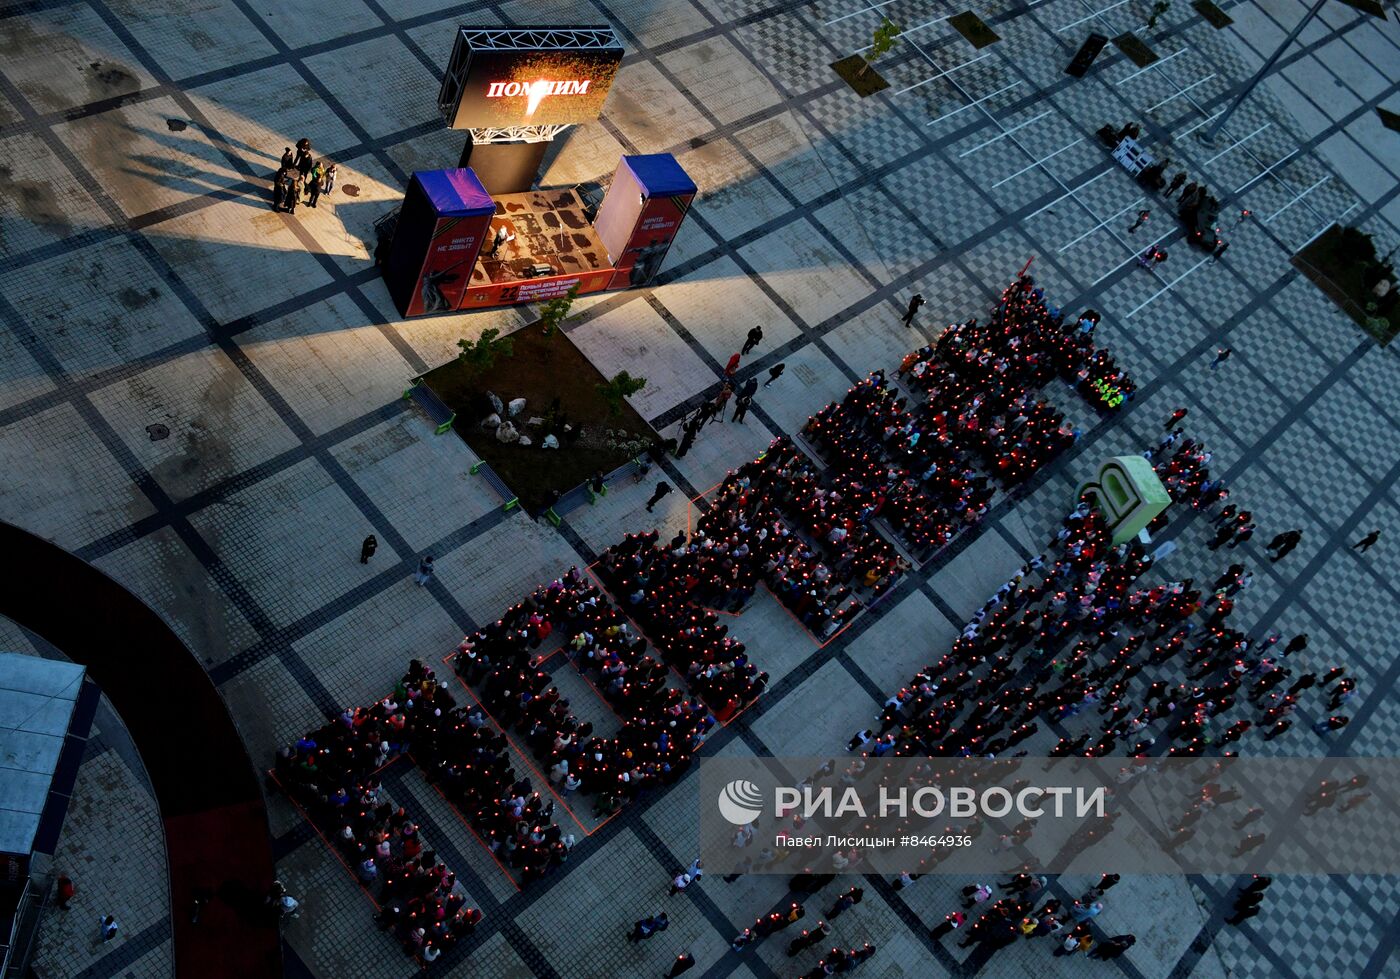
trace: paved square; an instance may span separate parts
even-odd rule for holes
[[[1400,244],[1400,136],[1379,125],[1376,107],[1400,112],[1400,25],[1329,4],[1211,144],[1198,139],[1307,9],[1301,0],[1220,3],[1235,23],[1219,32],[1181,2],[1146,27],[1150,3],[998,0],[973,9],[1003,40],[978,50],[945,22],[957,9],[928,0],[582,0],[559,3],[345,0],[309,6],[226,0],[46,0],[0,6],[0,518],[91,560],[164,618],[212,675],[256,766],[337,711],[387,695],[413,657],[433,665],[461,704],[476,700],[441,661],[464,635],[632,532],[692,530],[703,511],[689,502],[864,378],[988,308],[1025,263],[1054,306],[1103,314],[1094,336],[1138,384],[1123,412],[1104,418],[1059,380],[1042,391],[1078,441],[1025,487],[998,491],[985,518],[907,575],[829,643],[816,638],[762,585],[741,615],[719,617],[770,681],[759,701],[709,735],[701,756],[793,754],[834,756],[920,668],[937,661],[989,595],[1053,536],[1077,486],[1108,456],[1150,450],[1175,408],[1259,529],[1251,542],[1212,552],[1207,521],[1179,503],[1153,580],[1211,581],[1234,560],[1255,572],[1235,617],[1241,629],[1311,635],[1294,673],[1344,665],[1359,684],[1345,730],[1316,736],[1310,725],[1333,710],[1312,690],[1287,737],[1244,739],[1247,754],[1388,756],[1400,749],[1400,618],[1399,363],[1288,264],[1292,254],[1335,221],[1364,229],[1383,256]],[[630,402],[666,438],[707,398],[753,324],[765,333],[737,376],[766,380],[745,423],[710,424],[685,456],[613,482],[595,504],[569,499],[558,524],[511,509],[456,435],[441,435],[402,394],[413,377],[458,355],[458,340],[531,322],[533,307],[402,320],[372,262],[375,221],[397,206],[410,172],[456,165],[466,137],[443,127],[434,103],[456,27],[544,21],[615,24],[627,51],[601,120],[563,133],[545,153],[542,186],[606,182],[623,153],[672,153],[700,186],[694,208],[653,287],[580,299],[564,329],[605,376],[626,369],[648,383]],[[929,875],[902,889],[875,874],[797,895],[783,875],[705,876],[680,896],[666,893],[697,847],[697,773],[645,793],[610,819],[579,793],[554,815],[574,849],[551,876],[520,891],[430,779],[403,758],[384,771],[385,797],[408,811],[485,919],[430,975],[661,976],[682,949],[696,956],[695,976],[768,978],[809,973],[819,954],[785,955],[793,930],[737,953],[728,943],[758,916],[800,898],[811,927],[846,886],[864,886],[865,900],[833,922],[832,945],[878,947],[862,975],[1376,978],[1399,970],[1400,886],[1393,877],[1280,878],[1256,918],[1231,926],[1232,877],[1128,877],[1108,895],[1099,933],[1138,935],[1117,967],[1021,941],[992,960],[927,931],[958,905],[965,879]],[[131,737],[104,701],[56,860],[80,873],[74,912],[48,911],[36,950],[39,976],[167,976],[175,966],[159,813]],[[266,798],[278,875],[305,903],[283,932],[287,975],[409,977],[418,966],[373,926],[370,896],[284,795]],[[1095,131],[1138,121],[1144,146],[1216,193],[1229,250],[1216,261],[1185,243],[1171,205],[1116,166]],[[336,190],[292,217],[271,212],[269,181],[284,148],[303,138],[340,167]],[[876,66],[890,87],[861,100],[828,65],[867,46],[884,16],[904,31]],[[612,738],[622,725],[587,679],[558,654],[544,666],[578,715]],[[1063,70],[1088,33],[1139,35],[1161,58],[1140,69],[1110,45],[1083,79]],[[0,620],[6,649],[61,655],[8,620]],[[671,927],[646,943],[623,940],[636,920],[666,910]],[[124,922],[118,941],[94,944],[90,919],[113,910]],[[1270,562],[1264,545],[1290,527],[1304,535],[1287,559]],[[541,788],[540,760],[512,746],[506,757]],[[1047,719],[1027,749],[1045,751],[1065,729]],[[436,557],[435,580],[416,588],[411,574],[424,553]],[[1050,886],[1069,901],[1094,882],[1067,875]],[[1155,270],[1135,260],[1154,243],[1170,253]],[[645,501],[662,478],[675,488],[649,514]],[[899,318],[915,293],[926,301],[908,329]],[[379,544],[367,565],[356,560],[367,534]],[[1352,546],[1374,528],[1382,537],[1365,553]]]

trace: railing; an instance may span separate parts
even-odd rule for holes
[[[51,884],[37,884],[33,878],[27,878],[14,914],[14,918],[10,932],[0,950],[3,955],[3,968],[0,972],[4,979],[20,979],[26,974]]]

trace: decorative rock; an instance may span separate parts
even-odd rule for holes
[[[480,427],[483,429],[495,430],[502,422],[501,416],[497,413],[493,413],[483,420]]]
[[[504,422],[496,429],[495,436],[497,440],[503,443],[509,444],[517,442],[520,437],[518,432],[514,425],[509,422]]]
[[[544,419],[539,416],[532,416],[526,421],[526,426],[533,427],[543,424]]]
[[[542,448],[549,449],[559,449],[559,443],[557,437],[552,434],[547,434],[542,441]]]
[[[500,398],[494,392],[487,390],[486,396],[492,406],[493,410],[496,414],[504,414],[505,408]]]
[[[527,434],[519,434],[517,445],[524,447],[528,447],[532,445],[533,441]]]
[[[508,404],[508,413],[509,417],[513,418],[519,415],[525,407],[526,403],[526,399],[522,398],[512,399]]]

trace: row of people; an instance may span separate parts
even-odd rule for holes
[[[564,793],[579,791],[596,795],[595,811],[609,814],[647,788],[672,782],[688,768],[696,749],[716,721],[702,702],[666,685],[667,667],[648,652],[646,642],[598,586],[574,567],[567,574],[541,587],[496,620],[461,641],[454,660],[455,668],[503,726],[515,729],[548,770],[550,780]],[[556,629],[563,636],[565,658],[591,679],[622,721],[621,729],[611,739],[595,734],[593,723],[580,720],[541,666],[536,651]]]
[[[386,797],[377,771],[411,748],[430,751],[435,739],[427,734],[436,724],[427,719],[453,713],[450,697],[428,689],[422,666],[416,660],[393,694],[367,707],[348,708],[332,720],[277,752],[275,774],[278,782],[331,840],[381,907],[380,924],[391,931],[406,951],[431,962],[471,931],[482,918],[480,910],[468,906],[452,872],[424,845],[418,826]]]

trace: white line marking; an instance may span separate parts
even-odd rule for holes
[[[1033,168],[1042,164],[1070,148],[1084,141],[1085,140],[1081,137],[1050,154],[1026,166],[1005,178],[993,184],[992,189],[998,187],[1012,179]]]
[[[1238,197],[1242,192],[1267,176],[1276,168],[1289,161],[1301,151],[1296,149],[1276,162],[1235,190],[1232,195]]]
[[[1318,187],[1330,180],[1330,176],[1324,176],[1318,180],[1308,188],[1301,192],[1271,215],[1263,220],[1263,224],[1268,225],[1276,218],[1305,197]]]
[[[1096,231],[1117,219],[1124,213],[1141,204],[1146,199],[1141,197],[1134,202],[1116,212],[1108,218],[1101,221],[1093,227],[1059,249],[1057,253],[1062,253],[1091,235]]]
[[[894,0],[883,0],[881,2],[825,22],[822,26],[831,26],[835,24],[860,15],[866,13],[871,12],[896,1]]]
[[[930,126],[945,120],[967,109],[978,105],[1002,93],[1019,86],[1022,82],[1018,81],[1010,84],[961,107],[936,118],[925,125]]]
[[[997,136],[980,144],[979,145],[960,154],[958,158],[963,158],[1001,139],[1011,135],[1041,118],[1050,114],[1050,110],[1045,111],[1008,130],[1005,130]]]
[[[1271,127],[1272,123],[1266,123],[1245,137],[1237,141],[1233,144],[1217,153],[1205,161],[1203,166],[1209,165],[1222,156],[1245,144],[1249,140],[1260,133]]]
[[[1116,82],[1115,86],[1121,85],[1126,82],[1144,73],[1167,63],[1181,54],[1185,53],[1185,49],[1181,49],[1166,57],[1152,64],[1137,70],[1133,72]]]
[[[1150,107],[1145,111],[1152,111],[1184,95],[1192,89],[1215,77],[1215,73],[1212,72],[1191,85],[1181,89],[1176,93]]]
[[[1126,315],[1123,319],[1130,319],[1138,312],[1164,294],[1168,292],[1186,277],[1211,260],[1208,256],[1183,273]]]
[[[934,75],[924,80],[896,91],[893,95],[898,95],[913,90],[931,82],[945,77],[962,68],[991,56],[991,51],[975,58]]]
[[[1088,15],[1061,28],[1057,29],[1056,33],[1062,33],[1087,21],[1099,16],[1128,2],[1128,0],[1120,0],[1105,8],[1093,12]]]

